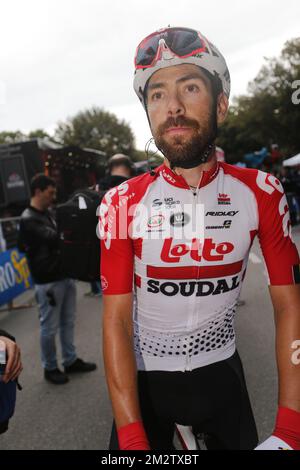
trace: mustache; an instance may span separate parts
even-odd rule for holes
[[[183,116],[178,116],[177,118],[171,117],[170,117],[162,124],[158,127],[158,134],[161,135],[170,128],[175,127],[189,127],[197,130],[200,128],[199,123],[195,120],[187,118]]]

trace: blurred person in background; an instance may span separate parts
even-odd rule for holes
[[[26,252],[31,273],[35,283],[35,292],[38,305],[41,331],[41,353],[45,379],[54,384],[65,384],[69,380],[67,374],[81,372],[89,372],[96,369],[96,364],[87,362],[77,357],[74,341],[75,313],[76,303],[76,288],[74,280],[65,277],[60,268],[59,240],[55,218],[51,208],[56,198],[56,185],[54,180],[43,174],[36,174],[31,181],[31,196],[30,206],[22,213],[21,218],[18,244],[19,250]],[[60,334],[64,373],[58,368],[57,361],[55,340],[58,330]]]
[[[100,180],[94,189],[99,192],[101,199],[108,190],[124,182],[130,178],[135,175],[134,167],[133,163],[129,156],[119,153],[111,157],[108,161],[107,175]],[[90,283],[91,290],[84,295],[90,297],[98,297],[102,295],[102,293],[100,281],[94,281]]]

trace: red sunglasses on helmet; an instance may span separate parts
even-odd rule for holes
[[[135,59],[135,67],[138,69],[151,67],[157,59],[157,55],[159,50],[160,40],[163,39],[170,50],[176,55],[181,58],[185,58],[207,50],[204,40],[202,39],[197,31],[187,28],[169,28],[153,33],[144,39],[137,48]]]

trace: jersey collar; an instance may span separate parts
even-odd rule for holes
[[[179,175],[175,173],[163,163],[156,171],[164,178],[166,182],[176,187],[186,189],[190,189],[190,188],[183,176]],[[215,161],[213,167],[208,170],[203,172],[201,182],[200,180],[199,189],[207,185],[216,178],[219,171],[219,162]]]

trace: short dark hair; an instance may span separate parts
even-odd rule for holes
[[[34,196],[37,189],[39,189],[42,191],[46,190],[49,186],[56,187],[56,185],[55,180],[45,175],[46,174],[39,173],[34,176],[31,180],[30,186],[31,192],[31,196]]]
[[[128,168],[131,172],[133,169],[133,164],[129,156],[122,154],[115,154],[115,155],[111,157],[108,161],[108,170],[111,172],[113,168],[120,166],[124,166]]]

